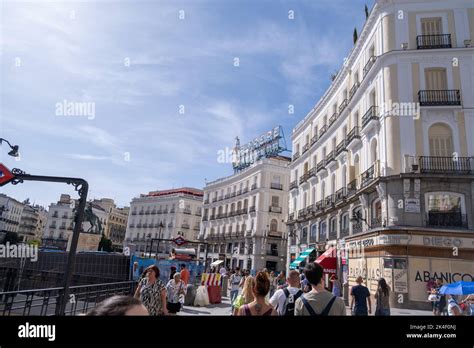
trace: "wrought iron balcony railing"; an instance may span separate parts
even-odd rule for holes
[[[339,107],[338,110],[339,115],[342,114],[342,113],[346,108],[348,104],[348,100],[346,97],[346,100],[345,98]]]
[[[460,91],[458,90],[419,90],[418,95],[420,106],[460,106],[461,102]]]
[[[337,113],[334,113],[330,118],[328,122],[328,128],[332,126],[336,120],[338,115]]]
[[[328,125],[324,125],[320,128],[319,133],[319,138],[321,138],[326,132],[328,127],[326,126]]]
[[[367,169],[366,171],[361,174],[361,188],[362,188],[366,187],[369,183],[375,179],[375,168],[373,164],[372,166]]]
[[[338,144],[337,144],[335,153],[336,155],[337,156],[342,153],[342,152],[347,151],[346,144],[346,139],[344,139]]]
[[[336,191],[335,196],[335,202],[336,204],[342,202],[345,198],[347,194],[347,188],[345,187],[342,188]]]
[[[371,219],[371,221],[370,225],[371,229],[376,228],[378,228],[382,227],[383,223],[383,222],[381,217],[375,217]]]
[[[326,164],[330,163],[331,161],[335,160],[335,155],[334,151],[331,151],[327,153],[326,156],[325,160]]]
[[[316,143],[318,139],[318,135],[317,134],[315,135],[311,138],[311,146]]]
[[[310,146],[310,144],[308,143],[304,145],[302,149],[302,153],[304,154],[305,153],[309,150]]]
[[[356,193],[357,191],[357,179],[353,179],[347,186],[347,196],[350,196]]]
[[[270,206],[269,208],[269,212],[277,213],[281,213],[282,211],[282,207],[276,206]]]
[[[255,212],[256,211],[256,207],[254,206],[250,206],[249,209],[249,213]]]
[[[378,111],[378,107],[376,106],[371,106],[366,113],[362,118],[362,128],[366,127],[369,122],[373,120],[378,120],[379,118]]]
[[[308,180],[309,176],[308,173],[306,173],[301,176],[300,177],[299,181],[300,185],[304,183]]]
[[[373,66],[377,58],[378,57],[372,56],[371,56],[363,69],[363,75],[365,79],[365,75],[366,76]]]
[[[317,172],[321,171],[325,169],[325,160],[321,160],[321,161],[317,163]]]
[[[349,92],[349,99],[352,99],[354,95],[358,89],[360,85],[359,81],[358,83],[357,81],[352,87]]]
[[[308,178],[315,177],[317,172],[315,167],[311,168],[308,172]]]
[[[359,222],[357,223],[352,223],[352,230],[353,234],[361,233],[363,229],[363,222]]]
[[[297,160],[300,156],[300,152],[295,152],[292,159],[293,161]]]
[[[352,130],[348,133],[347,138],[347,146],[350,143],[355,139],[360,139],[359,128],[360,127],[356,126],[352,128]]]
[[[445,157],[431,156],[420,156],[419,159],[420,172],[424,174],[469,174],[474,173],[474,157],[459,157],[449,156]]]
[[[298,186],[297,180],[295,180],[291,182],[289,188],[291,189],[289,190],[296,189]]]
[[[416,37],[417,45],[417,49],[431,49],[448,48],[452,48],[451,38],[451,34],[441,34],[437,35],[420,35]]]

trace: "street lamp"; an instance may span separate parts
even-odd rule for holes
[[[18,157],[19,154],[18,149],[19,151],[19,146],[17,145],[11,145],[11,143],[7,140],[3,138],[0,138],[0,145],[3,142],[7,143],[11,150],[11,151],[8,152],[8,156],[9,155],[13,157]]]
[[[350,220],[351,222],[356,223],[360,223],[361,221],[365,222],[365,223],[371,230],[371,227],[369,223],[368,224],[367,219],[363,218],[361,211],[356,211],[355,213],[354,211]]]

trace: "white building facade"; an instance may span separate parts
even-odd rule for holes
[[[141,253],[155,252],[159,249],[163,256],[170,253],[173,246],[170,242],[163,241],[159,244],[157,240],[153,240],[153,246],[151,240],[154,239],[174,239],[180,236],[188,241],[196,241],[199,233],[200,227],[202,208],[202,200],[203,194],[202,190],[184,187],[177,189],[154,191],[133,199],[131,203],[125,239],[124,246],[129,247],[132,252]]]
[[[3,237],[8,233],[18,233],[22,214],[24,206],[22,203],[4,194],[0,194],[0,232]]]
[[[426,281],[419,274],[460,274],[472,279],[474,273],[472,241],[473,221],[474,173],[474,79],[474,2],[466,0],[410,0],[390,1],[378,0],[350,54],[329,88],[316,105],[295,128],[292,135],[293,153],[291,168],[288,227],[291,236],[288,259],[293,260],[307,248],[315,248],[315,257],[319,256],[330,246],[365,245],[364,256],[338,255],[337,271],[349,287],[353,285],[356,277],[362,275],[373,293],[379,276],[385,275],[391,286],[405,301],[394,306],[423,306],[426,295],[423,291]],[[431,245],[428,240],[464,239],[463,257],[450,257],[448,245]],[[412,234],[421,235],[420,242],[408,251],[406,244]],[[394,275],[403,271],[402,282]]]
[[[217,260],[222,260],[228,269],[239,267],[243,269],[258,270],[265,268],[269,270],[280,271],[285,269],[286,259],[286,229],[284,220],[287,215],[287,208],[289,180],[289,158],[280,156],[260,159],[245,170],[238,172],[233,175],[207,183],[204,189],[204,201],[202,223],[199,239],[207,242],[207,253],[202,248],[201,258],[206,260],[208,265]]]

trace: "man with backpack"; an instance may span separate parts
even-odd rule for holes
[[[295,304],[296,300],[304,293],[300,288],[300,276],[297,270],[290,271],[287,279],[288,285],[287,287],[277,290],[268,302],[277,310],[279,316],[294,316],[294,312]]]
[[[346,308],[343,300],[339,297],[335,296],[325,289],[323,277],[323,267],[317,263],[310,263],[305,267],[304,274],[311,286],[311,291],[302,295],[295,303],[295,316],[346,316]]]

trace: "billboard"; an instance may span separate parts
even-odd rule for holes
[[[262,158],[275,156],[287,150],[282,128],[281,126],[276,126],[271,130],[263,134],[244,145],[241,146],[238,140],[234,152],[234,156],[233,167],[235,171],[239,171],[245,169],[256,161]]]

